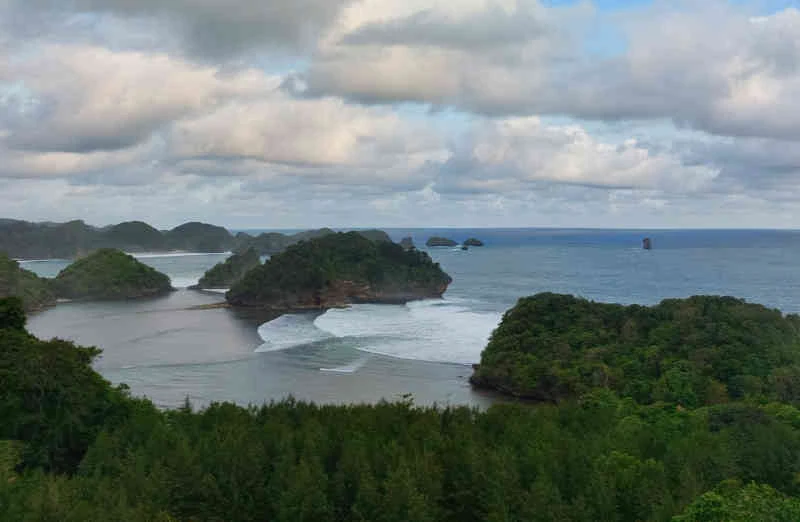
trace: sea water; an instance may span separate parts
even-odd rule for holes
[[[398,305],[357,305],[325,312],[266,316],[228,309],[195,309],[223,300],[219,293],[186,290],[210,267],[226,258],[228,254],[156,254],[136,255],[144,262],[169,275],[179,291],[163,298],[118,303],[66,303],[30,318],[31,331],[42,337],[58,336],[105,349],[95,366],[108,380],[129,383],[134,393],[148,396],[161,406],[174,406],[188,397],[199,405],[222,400],[256,404],[288,396],[320,402],[370,402],[410,397],[419,403],[488,405],[495,398],[471,390],[466,379],[502,315],[520,297],[546,291],[568,293],[606,302],[653,304],[665,298],[704,294],[733,295],[789,312],[800,312],[800,281],[796,268],[800,247],[800,233],[792,231],[661,231],[505,229],[388,230],[395,241],[410,235],[422,249],[428,236],[439,235],[462,241],[471,236],[485,241],[485,247],[429,249],[429,253],[455,280],[443,298]],[[68,263],[62,260],[23,262],[24,267],[46,276],[53,276]],[[652,237],[653,251],[641,249],[641,238]]]

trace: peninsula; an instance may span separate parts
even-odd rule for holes
[[[285,311],[334,308],[360,302],[381,303],[402,303],[413,300],[440,297],[446,290],[452,279],[424,252],[403,249],[399,244],[383,241],[372,241],[356,232],[331,234],[294,245],[247,273],[242,280],[235,284],[225,296],[231,305]]]

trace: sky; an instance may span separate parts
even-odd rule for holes
[[[34,221],[82,219],[97,225],[140,219],[162,228],[197,219],[236,228],[416,227],[800,228],[800,0],[0,0],[0,216]]]

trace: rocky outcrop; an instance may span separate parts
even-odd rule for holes
[[[400,246],[407,250],[415,249],[415,245],[413,241],[412,237],[405,237],[399,242]]]
[[[78,260],[60,272],[54,281],[54,287],[58,297],[70,299],[93,300],[121,300],[155,296],[164,294],[173,290],[169,277],[138,261],[133,257],[118,250],[110,249],[100,249],[85,257]]]
[[[39,277],[32,272],[21,268],[18,263],[4,254],[0,254],[0,298],[11,297],[18,297],[22,302],[24,309],[29,312],[43,309],[56,304],[56,296],[50,281]]]
[[[452,280],[425,252],[405,250],[395,243],[370,241],[356,232],[331,235],[298,244],[273,257],[264,264],[252,270],[225,295],[227,300],[232,306],[251,307],[282,311],[336,308],[355,303],[402,303],[415,300],[442,296]]]
[[[484,243],[480,240],[475,238],[470,238],[463,242],[464,247],[465,246],[470,247],[483,247]]]
[[[428,239],[425,246],[432,247],[452,247],[459,246],[457,242],[451,239],[447,238],[434,236]]]
[[[243,278],[246,273],[260,264],[260,259],[255,250],[251,248],[244,252],[239,254],[234,254],[223,262],[216,265],[206,272],[203,277],[199,280],[198,284],[190,288],[195,289],[217,289],[228,288]]]

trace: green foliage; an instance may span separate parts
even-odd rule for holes
[[[328,235],[289,247],[285,252],[274,256],[264,264],[248,272],[243,279],[233,286],[226,296],[229,302],[236,305],[272,307],[282,309],[335,306],[354,300],[400,301],[442,294],[451,280],[426,253],[406,250],[391,242],[374,242],[355,232]]]
[[[72,299],[129,299],[163,294],[172,290],[169,277],[138,261],[133,257],[118,250],[110,249],[101,249],[75,262],[60,272],[53,283],[59,296]]]
[[[55,304],[56,298],[50,281],[39,277],[32,272],[21,268],[17,262],[0,253],[0,297],[16,296],[22,300],[25,310],[32,311],[38,310]]]
[[[124,392],[114,389],[91,368],[91,363],[100,353],[98,349],[80,347],[62,340],[41,341],[27,333],[19,323],[20,305],[17,299],[0,300],[0,317],[12,319],[0,322],[0,433],[0,439],[12,439],[26,442],[24,457],[26,463],[41,466],[47,469],[66,471],[75,469],[102,426],[119,411],[124,410]]]
[[[752,483],[744,487],[737,481],[726,481],[713,491],[703,495],[689,506],[683,515],[674,517],[672,522],[795,522],[800,520],[800,499],[787,497],[769,486]]]
[[[27,318],[26,317],[22,300],[17,297],[9,297],[7,298],[0,298],[0,330],[5,329],[24,330]]]
[[[666,300],[654,307],[603,304],[564,295],[542,294],[522,299],[506,314],[482,355],[482,361],[472,378],[473,384],[497,389],[510,394],[546,401],[556,401],[579,396],[597,388],[606,388],[645,404],[661,401],[691,407],[721,403],[740,399],[777,400],[796,403],[800,398],[800,318],[734,298],[705,296]]]
[[[0,300],[1,317],[11,318],[0,325],[0,512],[2,520],[78,522],[92,520],[159,521],[430,521],[455,522],[518,521],[793,522],[800,519],[800,410],[790,404],[733,402],[689,409],[664,402],[643,406],[602,386],[558,405],[497,404],[486,411],[466,408],[416,408],[410,400],[393,404],[322,406],[290,400],[247,409],[224,402],[196,412],[190,406],[161,412],[148,401],[130,398],[124,389],[114,388],[90,368],[99,351],[59,340],[40,341],[19,327],[19,299]],[[678,364],[660,393],[686,395],[683,367]]]
[[[222,263],[219,263],[206,272],[195,287],[203,289],[212,288],[228,288],[235,283],[242,279],[248,271],[260,265],[260,258],[254,249],[251,248],[242,253],[232,255]]]

